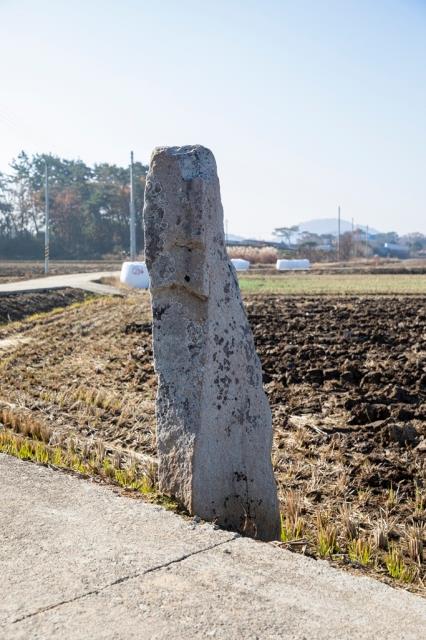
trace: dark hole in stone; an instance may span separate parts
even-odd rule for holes
[[[187,283],[188,282],[190,281],[190,277],[189,275],[185,275],[184,279]]]

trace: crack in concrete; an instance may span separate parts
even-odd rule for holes
[[[112,587],[137,578],[142,577],[153,572],[166,568],[172,565],[177,564],[189,558],[234,541],[238,537],[236,535],[223,541],[184,555],[180,557],[150,568],[142,572],[132,574],[118,578],[112,582],[100,587],[76,596],[72,598],[41,608],[33,612],[24,615],[11,621],[11,624],[16,624],[25,620],[62,606],[85,598],[93,595],[97,595],[106,590]]]

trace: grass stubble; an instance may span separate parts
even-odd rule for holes
[[[147,300],[130,296],[123,301],[109,298],[93,299],[1,327],[0,338],[19,333],[30,337],[31,341],[0,355],[2,382],[0,392],[0,452],[30,461],[75,473],[120,487],[129,495],[138,496],[169,508],[179,509],[177,502],[157,491],[155,456],[154,378],[149,350],[131,330],[143,318],[147,318]],[[416,485],[408,495],[391,485],[379,498],[358,478],[359,491],[354,492],[350,485],[336,438],[314,453],[311,444],[312,434],[301,426],[286,434],[286,445],[302,452],[298,460],[281,464],[280,433],[276,433],[273,459],[279,487],[282,523],[281,546],[317,558],[328,559],[334,564],[372,575],[387,582],[424,594],[425,584],[425,565],[424,560],[426,501],[424,489]],[[317,495],[326,484],[335,498],[326,506],[317,501]],[[369,472],[368,461],[360,467],[360,474]],[[301,489],[297,479],[307,477]]]
[[[242,292],[246,294],[254,294],[258,293],[271,294],[304,295],[362,295],[385,294],[389,295],[426,294],[426,275],[420,274],[324,274],[316,272],[308,273],[300,272],[260,276],[255,274],[251,275],[243,274],[239,275],[239,281]]]
[[[371,471],[369,464],[359,465],[357,485],[364,488],[355,491],[342,465],[342,453],[337,443],[338,435],[330,442],[318,448],[313,434],[307,429],[300,428],[292,432],[275,432],[273,456],[274,470],[278,482],[281,511],[281,546],[316,558],[327,559],[336,565],[372,575],[390,584],[402,586],[425,596],[426,571],[424,552],[426,536],[426,496],[424,488],[415,483],[410,492],[391,485],[385,492],[374,492],[368,485],[368,478]],[[292,450],[292,463],[281,452]]]
[[[33,462],[46,466],[75,473],[85,478],[91,478],[101,482],[119,487],[127,492],[142,496],[150,502],[161,505],[168,509],[179,510],[179,506],[173,499],[158,492],[156,488],[156,464],[141,469],[137,460],[131,460],[124,461],[118,454],[111,458],[107,455],[101,442],[83,452],[78,450],[72,441],[68,441],[66,445],[51,445],[37,438],[38,432],[34,432],[33,437],[23,436],[4,429],[0,429],[0,452],[17,458],[21,460]],[[45,438],[47,433],[42,433],[40,437]]]

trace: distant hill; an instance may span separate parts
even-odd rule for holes
[[[241,236],[236,235],[229,233],[230,234],[226,234],[226,237],[227,241],[234,242],[244,242],[245,240],[245,238]]]
[[[332,234],[337,236],[338,231],[337,224],[337,218],[324,218],[320,219],[315,219],[300,223],[299,225],[299,231],[301,232],[305,231],[319,235],[324,234]],[[352,223],[341,218],[341,234],[352,230]],[[357,224],[356,223],[355,227],[366,231],[366,226]],[[369,228],[369,233],[374,234],[380,233],[373,228]]]

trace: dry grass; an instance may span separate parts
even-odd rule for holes
[[[275,264],[278,256],[278,251],[273,247],[263,247],[259,248],[251,247],[238,247],[229,247],[227,251],[230,259],[243,259],[247,260],[252,264]]]
[[[407,564],[400,549],[393,545],[390,550],[390,551],[385,557],[385,564],[389,575],[396,580],[406,583],[413,583],[418,575],[417,567],[408,565]]]
[[[332,556],[339,551],[339,547],[337,543],[337,537],[338,533],[336,527],[331,520],[330,514],[319,511],[317,513],[317,534],[316,547],[318,555],[323,558]]]
[[[368,566],[372,562],[373,556],[373,549],[370,541],[363,538],[359,538],[350,541],[347,546],[347,551],[349,558],[353,563],[357,563],[363,566]]]
[[[407,551],[409,558],[421,567],[423,561],[424,549],[424,545],[423,541],[426,537],[425,525],[422,523],[410,526],[405,533],[405,538],[407,547]]]
[[[390,486],[383,494],[376,495],[367,484],[355,494],[346,484],[346,478],[342,481],[342,468],[339,448],[330,444],[312,448],[314,441],[312,433],[299,431],[295,433],[283,432],[277,434],[274,452],[274,468],[281,492],[282,516],[282,541],[293,550],[324,558],[360,570],[367,570],[387,582],[398,583],[419,593],[425,593],[425,569],[424,548],[426,539],[424,490],[416,487],[409,493],[402,492],[399,487]],[[292,447],[292,459],[296,448],[302,457],[297,464],[277,452],[288,450]],[[367,479],[371,470],[369,464],[360,467],[358,482],[363,487],[363,473]],[[299,539],[303,539],[303,545],[290,544]],[[286,446],[280,445],[280,439],[285,435]],[[303,463],[303,459],[309,459],[309,466]],[[333,497],[326,500],[324,492]],[[324,503],[329,504],[328,508],[324,511]],[[324,498],[318,500],[320,493]]]
[[[238,279],[243,293],[260,294],[314,295],[385,294],[426,294],[426,275],[386,274],[373,275],[369,274],[337,274],[299,273],[295,272],[261,276],[248,273],[240,274]]]
[[[289,491],[285,495],[282,501],[283,509],[281,516],[281,541],[287,543],[297,542],[303,538],[304,528],[304,522],[300,515],[302,506],[301,503],[300,496],[297,492]]]
[[[95,299],[46,314],[38,314],[0,329],[0,339],[16,335],[25,336],[26,340],[0,355],[1,380],[0,403],[7,426],[25,435],[35,428],[32,422],[52,431],[52,437],[58,441],[72,437],[77,441],[99,439],[112,448],[116,447],[137,453],[155,455],[154,404],[155,381],[150,350],[140,346],[141,336],[126,329],[146,318],[149,322],[149,310],[146,296],[136,295],[124,300],[107,298]],[[144,336],[150,336],[149,324]]]
[[[48,443],[51,437],[51,431],[47,425],[39,421],[31,412],[18,409],[4,406],[0,408],[0,423],[6,428],[20,434],[25,437],[29,436],[45,443]]]

